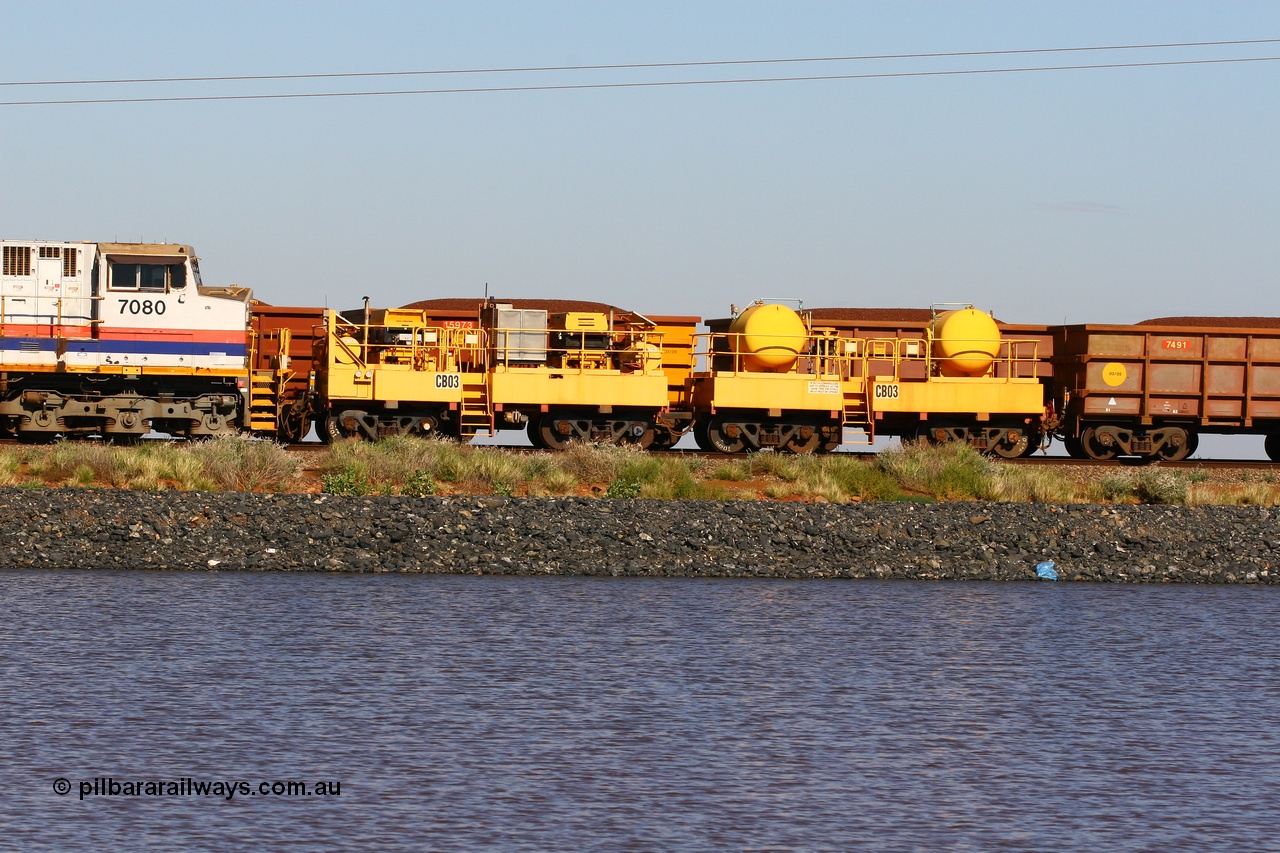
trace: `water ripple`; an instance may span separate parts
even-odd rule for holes
[[[1272,842],[1266,796],[1280,780],[1280,740],[1269,723],[1280,707],[1273,628],[1280,613],[1280,593],[1268,588],[627,579],[13,572],[0,574],[2,723],[8,769],[0,835],[19,849],[279,846],[478,850],[652,849],[769,850],[1184,850],[1262,848]],[[53,794],[56,779],[152,779],[341,781],[337,798],[89,797]]]

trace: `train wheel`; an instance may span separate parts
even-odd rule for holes
[[[331,444],[344,438],[344,436],[339,426],[338,418],[332,413],[327,413],[316,421],[316,431],[322,442],[326,444]]]
[[[1040,433],[1032,433],[1028,438],[1027,448],[1021,455],[1025,458],[1033,455],[1044,443],[1044,435]]]
[[[550,448],[543,442],[538,420],[531,419],[528,423],[526,430],[529,441],[536,448],[545,450]]]
[[[619,439],[617,443],[622,446],[634,446],[646,451],[654,444],[656,435],[654,427],[646,425],[642,430],[640,434],[636,435],[634,431],[638,425],[636,425],[625,431]]]
[[[696,444],[703,452],[715,452],[715,448],[709,436],[709,424],[704,421],[699,421],[695,426],[693,431]]]
[[[307,423],[303,413],[289,409],[284,412],[278,431],[278,435],[281,440],[288,443],[296,443],[301,442],[307,431]]]
[[[656,451],[663,451],[672,449],[679,439],[669,429],[662,427],[655,427],[653,440],[649,449]]]
[[[1070,457],[1078,459],[1088,458],[1078,437],[1067,436],[1062,439],[1064,447]]]
[[[1022,430],[1012,430],[1005,434],[1002,440],[993,444],[991,449],[994,454],[1002,458],[1010,459],[1019,458],[1028,455],[1027,451],[1030,444],[1030,439],[1028,433]]]
[[[746,444],[741,434],[734,437],[728,434],[728,428],[725,424],[723,418],[713,418],[708,425],[707,434],[712,451],[729,454],[738,453],[745,451]]]
[[[1080,442],[1084,454],[1089,458],[1101,461],[1113,459],[1118,455],[1118,449],[1114,444],[1104,445],[1098,439],[1096,428],[1090,427],[1083,432]]]
[[[538,432],[542,443],[547,449],[559,451],[566,450],[573,442],[572,433],[563,434],[558,431],[554,417],[547,416],[539,421]]]
[[[1273,433],[1266,436],[1264,444],[1265,451],[1269,459],[1276,462],[1280,462],[1280,433]]]
[[[1172,446],[1167,440],[1156,454],[1160,460],[1173,462],[1180,461],[1188,457],[1195,449],[1198,442],[1193,441],[1195,434],[1183,431],[1182,441],[1176,446]]]
[[[792,453],[804,455],[812,453],[819,449],[822,443],[822,436],[820,430],[815,427],[803,427],[795,430],[785,445],[784,449]],[[805,429],[811,430],[809,438],[803,438],[802,434]]]

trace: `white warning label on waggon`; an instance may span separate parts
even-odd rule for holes
[[[840,384],[837,382],[811,381],[808,384],[808,393],[813,394],[840,394]]]

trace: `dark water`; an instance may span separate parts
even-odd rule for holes
[[[1251,850],[1277,847],[1274,795],[1280,782],[1280,698],[1275,641],[1280,592],[1248,588],[446,577],[0,572],[0,735],[3,745],[0,844],[4,849],[215,849],[546,850]],[[97,777],[125,781],[339,782],[339,796],[90,796],[80,800],[80,783]],[[72,784],[64,797],[51,787],[60,776]]]

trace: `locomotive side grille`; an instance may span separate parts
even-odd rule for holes
[[[73,278],[78,275],[78,258],[79,250],[75,248],[68,248],[63,256],[62,272],[63,278]]]
[[[4,246],[3,251],[3,274],[13,276],[31,276],[31,252],[29,246]]]
[[[57,258],[61,257],[61,247],[51,246],[41,246],[39,249],[39,258]]]

